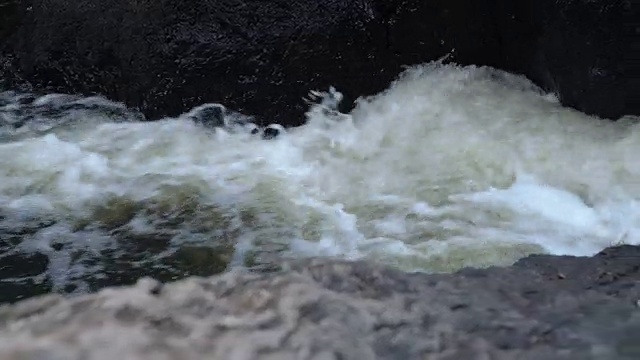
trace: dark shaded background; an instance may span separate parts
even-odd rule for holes
[[[2,88],[85,94],[101,94],[141,110],[150,118],[179,114],[204,102],[220,102],[233,109],[256,116],[263,122],[278,122],[288,125],[299,125],[308,106],[301,99],[312,89],[324,90],[333,85],[346,95],[345,107],[357,96],[377,93],[388,86],[405,65],[419,64],[437,59],[455,49],[451,60],[460,64],[487,65],[526,75],[544,89],[557,92],[564,104],[601,117],[616,119],[625,114],[640,114],[640,104],[631,100],[631,93],[637,92],[637,82],[628,81],[632,62],[626,61],[635,31],[630,0],[525,0],[519,1],[497,0],[321,0],[190,0],[0,0],[0,55]]]

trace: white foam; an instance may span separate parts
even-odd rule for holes
[[[411,69],[386,91],[374,97],[360,100],[352,114],[339,114],[334,110],[336,96],[310,109],[308,123],[273,141],[263,141],[245,134],[206,130],[183,118],[144,123],[103,123],[44,135],[36,134],[0,144],[0,196],[8,200],[9,207],[29,212],[53,214],[62,222],[92,216],[94,208],[114,197],[162,203],[175,210],[198,204],[173,240],[214,237],[216,216],[208,206],[215,206],[233,219],[240,251],[270,243],[283,245],[289,256],[323,255],[350,258],[371,257],[409,270],[451,270],[468,265],[506,264],[533,252],[590,255],[615,242],[640,243],[640,164],[634,156],[640,151],[640,133],[632,121],[607,122],[561,106],[553,96],[541,92],[525,79],[487,68],[432,64]],[[151,230],[165,214],[159,211],[139,212],[128,227]]]

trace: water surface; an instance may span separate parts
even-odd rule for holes
[[[531,253],[591,255],[615,243],[640,243],[640,130],[631,116],[611,123],[562,106],[552,94],[545,94],[524,78],[486,67],[463,67],[433,63],[410,68],[382,94],[360,99],[350,115],[334,111],[341,94],[335,90],[315,94],[316,105],[310,106],[307,124],[268,142],[247,130],[241,117],[228,115],[226,123],[236,122],[232,128],[216,129],[192,120],[197,111],[178,117],[143,123],[139,114],[103,99],[50,95],[38,98],[6,92],[0,98],[0,285],[15,297],[46,291],[85,292],[109,285],[129,283],[146,274],[166,281],[190,275],[207,275],[235,267],[268,270],[278,259],[323,256],[351,259],[366,258],[408,271],[447,272],[466,266],[507,265]]]

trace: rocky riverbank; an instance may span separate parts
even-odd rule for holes
[[[148,279],[140,281],[136,286],[106,289],[95,294],[66,299],[58,295],[35,298],[0,308],[0,359],[181,359],[497,359],[640,359],[640,246],[621,246],[607,249],[593,257],[530,256],[509,267],[482,269],[465,269],[454,274],[410,274],[362,262],[350,263],[323,259],[285,264],[282,272],[266,274],[229,273],[209,278],[192,278],[164,285]]]

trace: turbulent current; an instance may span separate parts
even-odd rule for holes
[[[73,293],[92,291],[108,285],[129,283],[144,275],[167,281],[190,275],[207,275],[237,267],[269,272],[279,259],[321,256],[355,259],[365,258],[410,271],[443,272],[470,266],[507,265],[531,253],[591,255],[614,243],[640,244],[640,159],[640,129],[631,116],[611,123],[562,106],[553,95],[544,93],[523,77],[484,67],[463,67],[433,63],[407,69],[385,92],[359,100],[349,115],[335,111],[341,96],[339,92],[314,93],[305,124],[265,141],[243,116],[214,105],[205,105],[178,117],[146,122],[133,111],[103,99],[53,95],[41,97],[7,92],[0,95],[0,293],[5,300],[50,291]],[[210,121],[223,119],[224,127],[211,126]]]

